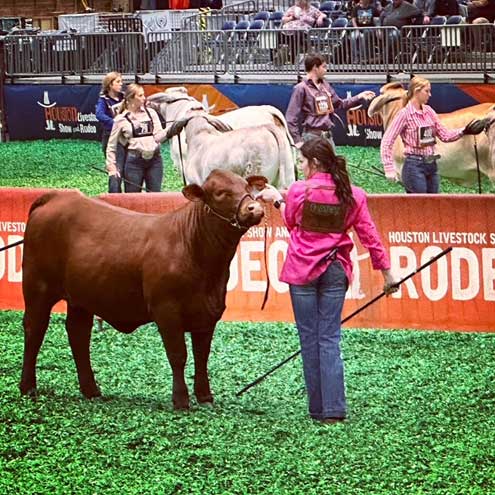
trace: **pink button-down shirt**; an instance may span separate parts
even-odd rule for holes
[[[350,255],[354,243],[346,232],[353,227],[363,246],[369,250],[373,268],[379,270],[390,269],[390,263],[388,255],[381,242],[380,237],[368,211],[365,191],[353,185],[352,189],[356,204],[347,215],[345,223],[346,233],[320,233],[303,230],[300,226],[306,189],[309,185],[309,200],[337,205],[339,201],[335,193],[335,185],[331,175],[327,173],[317,172],[310,179],[293,183],[287,192],[284,221],[290,232],[290,240],[287,254],[280,277],[282,281],[295,285],[304,285],[316,279],[326,270],[331,261],[326,258],[334,247],[338,248],[337,259],[341,261],[349,281],[352,279],[352,266]],[[330,187],[332,189],[313,189],[318,186]]]
[[[464,128],[458,129],[448,129],[441,123],[435,111],[429,105],[423,105],[422,111],[418,109],[410,102],[402,109],[397,114],[390,125],[385,132],[381,144],[381,158],[384,166],[385,174],[389,177],[395,175],[395,169],[393,161],[393,145],[398,136],[400,135],[404,144],[404,154],[409,155],[430,156],[435,154],[435,144],[423,146],[419,143],[419,129],[423,127],[432,127],[434,135],[444,142],[452,142],[462,137]]]

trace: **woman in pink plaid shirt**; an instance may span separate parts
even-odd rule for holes
[[[411,81],[405,99],[405,106],[398,113],[384,134],[381,146],[381,155],[386,177],[391,180],[397,181],[399,177],[393,161],[393,146],[399,134],[404,144],[405,161],[402,171],[402,181],[407,193],[439,193],[439,177],[437,169],[437,161],[439,157],[435,152],[435,145],[437,137],[444,142],[450,142],[458,140],[465,134],[474,134],[480,132],[476,121],[469,123],[465,128],[457,129],[448,129],[440,121],[436,113],[427,103],[431,95],[431,83],[426,79],[416,76]]]

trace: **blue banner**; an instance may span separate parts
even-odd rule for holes
[[[100,131],[95,114],[95,107],[100,89],[97,85],[6,85],[5,90],[6,119],[10,139],[18,140],[76,138],[81,139],[99,139]]]
[[[99,139],[100,131],[95,114],[95,109],[100,87],[95,85],[5,85],[6,117],[10,139],[15,140],[66,138]],[[334,138],[337,145],[379,146],[383,135],[383,127],[381,118],[378,114],[371,119],[367,114],[367,104],[344,111],[337,111],[338,116],[335,120]],[[210,87],[225,96],[236,107],[268,104],[276,107],[285,114],[294,85],[284,84],[217,84]],[[471,84],[473,85],[434,84],[430,104],[437,112],[449,112],[485,101],[495,101],[495,92],[490,85]],[[341,98],[354,96],[362,91],[371,90],[378,94],[381,86],[376,84],[342,84],[338,83],[333,86]],[[157,89],[163,86],[152,85]]]

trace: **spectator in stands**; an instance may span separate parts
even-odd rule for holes
[[[309,0],[296,0],[295,5],[289,8],[284,14],[282,21],[283,29],[290,30],[304,30],[306,31],[314,27],[319,27],[323,26],[326,15],[318,9],[310,4]]]
[[[482,17],[486,18],[490,22],[495,22],[495,0],[473,0],[467,2],[468,18],[468,22],[471,22],[477,18]]]
[[[380,16],[382,26],[388,26],[397,28],[397,30],[387,30],[389,45],[387,53],[385,55],[387,63],[399,53],[399,44],[400,30],[403,26],[416,23],[423,20],[423,15],[422,11],[410,3],[404,0],[392,0],[392,2],[385,7]]]
[[[120,112],[116,117],[108,143],[106,164],[109,176],[122,176],[116,164],[116,152],[119,141],[126,147],[126,156],[124,168],[124,180],[125,192],[141,192],[143,181],[148,192],[160,192],[163,175],[163,164],[160,152],[160,144],[165,138],[166,133],[162,129],[158,114],[151,108],[145,106],[144,88],[137,84],[129,84],[126,90]]]
[[[402,171],[402,181],[407,193],[439,193],[439,178],[436,161],[438,157],[435,153],[435,145],[437,137],[444,142],[452,142],[458,140],[465,134],[477,134],[484,128],[479,126],[480,122],[473,121],[463,128],[453,129],[446,128],[440,121],[436,113],[427,103],[431,95],[431,83],[426,79],[416,76],[411,81],[404,101],[405,105],[398,113],[384,134],[381,144],[381,155],[386,177],[393,181],[398,179],[397,171],[393,162],[393,146],[399,134],[404,144],[405,160]]]
[[[96,117],[101,126],[101,132],[102,150],[106,157],[107,145],[114,121],[114,118],[124,97],[122,90],[122,77],[120,73],[116,72],[109,72],[103,79],[101,92],[96,105]],[[116,165],[120,175],[115,175],[109,176],[108,193],[121,193],[121,179],[125,157],[125,151],[122,146],[118,146],[116,153]]]
[[[286,116],[289,130],[297,147],[301,146],[304,141],[316,137],[322,137],[326,139],[334,146],[332,134],[334,108],[346,109],[365,101],[373,99],[376,94],[372,91],[364,91],[353,97],[342,100],[324,78],[327,71],[327,62],[321,54],[308,54],[304,60],[307,77],[300,83],[295,86],[287,109]]]
[[[310,4],[309,0],[296,0],[295,5],[289,8],[284,14],[282,21],[282,26],[283,34],[289,37],[289,59],[293,64],[297,59],[298,54],[307,52],[307,31],[312,28],[323,26],[326,18],[326,14]]]
[[[444,16],[448,17],[454,15],[461,15],[459,4],[456,0],[433,0],[433,8],[431,12],[431,17],[438,16]]]
[[[375,4],[370,0],[359,0],[359,2],[353,6],[351,14],[351,21],[353,26],[357,28],[366,28],[373,27],[375,23],[374,19],[379,18],[380,12]],[[354,63],[357,63],[358,61],[365,62],[369,61],[366,56],[367,49],[370,45],[369,41],[373,39],[373,30],[365,29],[361,30],[353,30],[351,34],[351,40],[352,58]]]
[[[414,0],[414,5],[422,12],[423,16],[423,24],[430,24],[431,17],[434,17],[434,11],[436,3],[436,0]]]
[[[381,15],[381,24],[384,26],[392,26],[396,27],[400,30],[403,26],[414,23],[419,18],[423,19],[423,14],[420,9],[404,0],[393,0],[391,4],[387,5],[384,9]]]

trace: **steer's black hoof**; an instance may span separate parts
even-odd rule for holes
[[[188,411],[190,408],[189,401],[179,401],[173,400],[173,409],[176,411]]]
[[[21,385],[20,389],[21,395],[26,396],[30,398],[37,398],[38,396],[38,392],[36,388],[37,387],[22,387]]]
[[[94,399],[101,398],[102,396],[101,392],[97,387],[96,389],[92,388],[90,389],[81,389],[81,391],[83,395],[86,399]]]
[[[212,395],[211,394],[207,394],[205,395],[196,395],[196,398],[199,404],[208,404],[213,405],[214,400]]]

